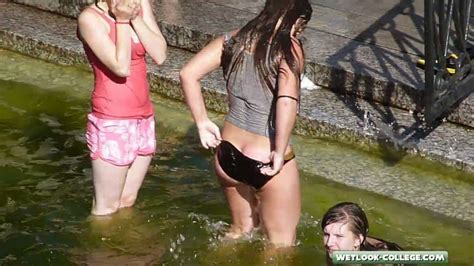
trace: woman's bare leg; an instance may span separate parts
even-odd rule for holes
[[[254,229],[258,224],[258,216],[256,209],[258,203],[253,189],[246,185],[234,180],[225,174],[218,163],[216,158],[214,161],[215,165],[215,170],[223,190],[231,213],[232,223],[230,231],[226,237],[235,238],[242,236],[242,234],[247,233]]]
[[[267,236],[270,243],[277,247],[290,246],[294,244],[296,236],[296,228],[299,221],[301,209],[300,187],[299,174],[297,168],[296,160],[290,160],[283,168],[279,174],[274,177],[263,187],[259,193],[260,204],[259,208],[261,221]]]
[[[124,208],[133,206],[136,200],[140,189],[149,167],[152,158],[151,154],[150,156],[137,156],[137,157],[130,167],[127,173],[125,184],[121,195],[119,208]]]
[[[92,160],[93,177],[93,181],[95,194],[91,213],[94,215],[106,215],[114,213],[118,210],[127,172],[129,166],[117,166],[100,159]]]

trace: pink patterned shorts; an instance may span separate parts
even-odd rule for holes
[[[154,116],[143,119],[121,119],[115,120],[98,118],[92,114],[88,114],[87,131],[86,133],[87,145],[90,151],[90,157],[94,160],[99,158],[115,165],[121,166],[130,165],[136,158],[139,155],[145,156],[154,154],[156,149],[155,128]]]

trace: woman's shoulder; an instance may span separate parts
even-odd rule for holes
[[[102,31],[107,30],[106,22],[101,18],[100,11],[96,10],[96,9],[93,5],[87,7],[79,14],[78,19],[78,25],[81,30],[96,31],[97,30]]]
[[[93,6],[88,6],[82,10],[78,17],[78,21],[81,22],[85,23],[89,22],[93,21],[92,22],[97,20],[98,16],[97,12],[95,11]]]

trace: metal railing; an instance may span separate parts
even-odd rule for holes
[[[470,16],[472,8],[472,0],[425,0],[425,88],[423,98],[425,113],[425,120],[428,124],[432,124],[436,120],[448,113],[450,109],[474,91],[474,47],[468,47]]]

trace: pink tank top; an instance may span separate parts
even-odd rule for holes
[[[146,118],[152,116],[154,112],[153,107],[149,95],[149,87],[147,79],[147,67],[145,59],[146,52],[141,42],[136,43],[131,40],[131,60],[130,75],[127,77],[119,77],[112,72],[100,61],[87,44],[80,38],[83,44],[86,55],[93,69],[95,80],[94,89],[92,93],[92,113],[99,118],[112,119],[133,119]],[[114,43],[116,42],[116,30],[115,21],[108,17],[103,13],[94,8],[90,8],[100,15],[109,25],[109,36]]]

